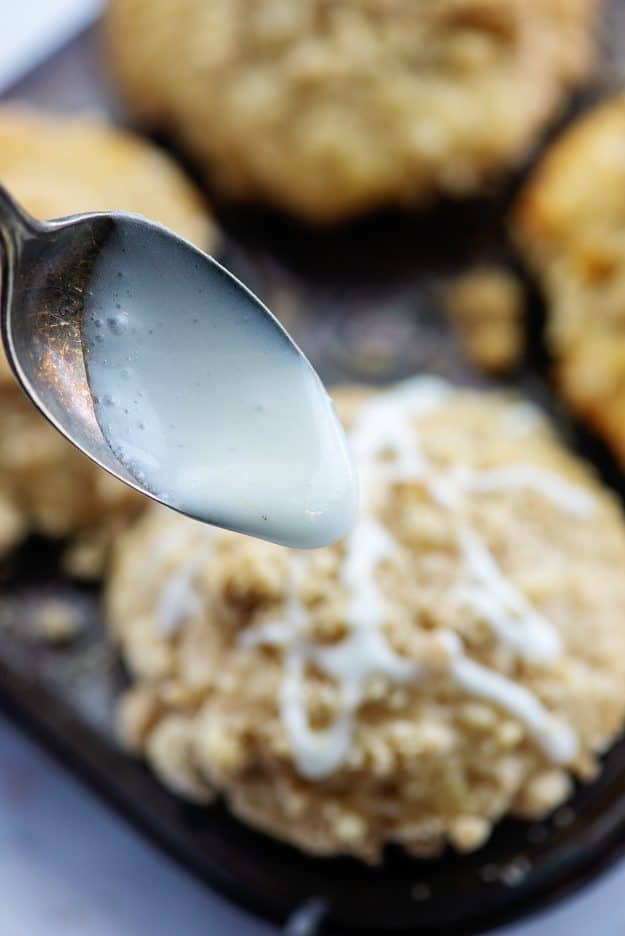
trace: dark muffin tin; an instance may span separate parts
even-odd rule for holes
[[[60,571],[58,546],[34,539],[0,568],[0,703],[103,793],[126,816],[203,879],[246,906],[287,925],[287,932],[341,934],[471,934],[552,901],[585,882],[625,851],[625,738],[606,755],[602,774],[547,821],[539,823],[502,822],[487,845],[471,856],[448,853],[436,860],[416,861],[390,848],[381,867],[368,867],[349,859],[312,859],[237,822],[222,805],[195,808],[170,795],[144,766],[121,752],[113,733],[113,705],[126,677],[106,639],[97,590],[73,584]],[[506,237],[505,213],[523,177],[524,169],[492,195],[464,204],[444,204],[420,216],[380,214],[339,230],[312,232],[265,211],[216,208],[225,235],[219,257],[256,291],[287,325],[327,382],[386,382],[416,372],[435,373],[466,384],[489,384],[469,367],[441,313],[439,287],[447,276],[481,262],[516,266]],[[14,88],[8,97],[65,112],[94,106],[118,118],[102,75],[95,29],[82,35]],[[624,478],[606,451],[569,418],[548,384],[549,363],[542,344],[542,307],[528,280],[531,340],[524,365],[506,387],[523,393],[549,411],[570,445],[594,463],[608,484],[625,496]],[[563,123],[619,83],[618,51],[625,66],[625,7],[620,0],[608,6],[603,79],[571,108]],[[83,623],[79,637],[66,647],[47,645],[33,633],[38,607],[51,596],[68,600]]]

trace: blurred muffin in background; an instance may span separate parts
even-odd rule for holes
[[[119,704],[120,731],[129,747],[145,756],[163,781],[179,794],[203,803],[220,792],[238,816],[306,851],[321,854],[347,853],[377,862],[386,843],[394,841],[416,856],[438,854],[448,842],[462,852],[484,844],[495,822],[506,813],[535,818],[548,813],[571,794],[571,777],[592,778],[598,759],[622,727],[625,710],[625,530],[620,509],[580,462],[562,449],[537,409],[502,395],[458,391],[440,381],[422,379],[402,383],[382,393],[341,390],[335,399],[349,432],[361,479],[362,510],[354,529],[341,544],[311,552],[293,551],[194,523],[153,507],[117,543],[108,591],[109,619],[135,683]]]
[[[0,181],[30,213],[39,218],[58,217],[84,210],[121,209],[146,214],[206,248],[216,237],[199,194],[172,161],[150,144],[95,119],[57,117],[6,106],[0,108]],[[20,390],[0,350],[0,553],[18,543],[31,529],[56,538],[81,533],[84,548],[73,555],[73,570],[85,574],[97,571],[100,546],[119,525],[144,502],[137,494],[99,469],[58,434],[33,407]]]
[[[625,467],[625,95],[618,96],[587,114],[557,140],[533,174],[521,196],[512,220],[513,232],[524,258],[537,276],[547,302],[547,341],[554,360],[554,375],[561,392],[578,414],[610,445],[620,462]]]
[[[311,222],[334,222],[381,206],[421,204],[439,193],[460,197],[480,190],[493,176],[523,159],[545,124],[564,106],[570,88],[590,74],[598,0],[276,0],[109,0],[108,41],[112,69],[130,109],[144,126],[166,131],[203,166],[212,184],[232,198],[269,203]]]

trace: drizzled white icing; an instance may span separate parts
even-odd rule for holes
[[[201,597],[195,585],[195,578],[203,560],[203,550],[199,548],[199,544],[205,545],[214,538],[216,532],[213,528],[190,521],[181,519],[178,524],[171,526],[159,538],[145,559],[143,567],[145,577],[153,577],[156,568],[158,574],[183,548],[199,543],[195,552],[196,560],[169,575],[165,575],[155,611],[157,629],[163,636],[171,636],[188,619],[201,611],[202,607]]]
[[[458,586],[455,591],[455,596],[459,602],[473,609],[485,623],[489,625],[496,636],[520,657],[532,663],[549,663],[557,657],[561,650],[561,642],[559,633],[546,618],[535,609],[521,593],[501,572],[491,554],[478,537],[471,530],[463,529],[459,535],[460,546],[472,581]]]
[[[594,505],[594,499],[588,491],[567,481],[562,477],[533,465],[517,464],[476,471],[459,469],[459,480],[465,490],[486,493],[507,489],[524,489],[543,496],[561,507],[569,513],[580,516],[586,516],[591,513]]]
[[[320,780],[334,773],[344,761],[350,749],[352,737],[352,708],[345,707],[328,730],[316,731],[311,729],[302,696],[302,685],[304,681],[304,659],[302,654],[295,652],[287,655],[285,661],[285,674],[280,687],[279,698],[280,708],[286,729],[295,753],[297,766],[301,775],[311,780]]]
[[[414,425],[415,417],[443,406],[454,394],[453,388],[438,379],[423,378],[406,381],[361,406],[349,438],[361,474],[361,516],[345,541],[340,575],[347,599],[345,618],[347,634],[337,645],[318,644],[306,635],[307,612],[298,595],[309,558],[290,550],[290,591],[281,618],[245,632],[240,639],[243,646],[270,645],[282,648],[284,672],[278,702],[298,772],[314,781],[330,775],[346,760],[352,740],[355,714],[374,675],[396,683],[410,682],[425,675],[421,665],[395,652],[382,628],[390,612],[377,575],[386,560],[401,558],[401,548],[384,525],[376,519],[377,500],[393,484],[416,480],[433,500],[444,508],[459,511],[474,499],[504,489],[522,489],[547,500],[576,517],[587,514],[593,508],[593,495],[549,471],[527,463],[482,469],[451,468],[442,470],[430,464],[422,449]],[[464,560],[465,576],[452,593],[451,599],[472,610],[515,655],[533,666],[552,663],[562,650],[559,632],[506,577],[480,536],[466,522],[458,531],[458,548]],[[571,761],[578,745],[571,727],[547,711],[530,690],[469,658],[458,635],[448,631],[437,636],[449,657],[449,676],[462,691],[484,699],[515,716],[548,757],[561,764]],[[320,731],[310,728],[306,705],[306,671],[311,664],[335,682],[340,698],[340,712],[329,728]],[[531,407],[511,404],[510,434],[526,430],[541,419]],[[169,595],[163,592],[163,613],[171,622],[176,589],[180,587],[179,605],[194,607],[193,591],[174,584]]]
[[[348,633],[337,645],[321,646],[306,640],[303,635],[306,613],[299,599],[299,586],[304,570],[305,557],[297,554],[292,560],[292,578],[283,621],[272,622],[242,635],[241,641],[244,646],[268,644],[283,647],[285,674],[280,691],[280,710],[300,773],[310,779],[320,779],[334,772],[347,756],[351,744],[353,723],[352,714],[361,703],[366,685],[372,676],[381,675],[397,683],[413,681],[422,670],[416,663],[395,653],[378,627],[387,607],[374,575],[380,563],[394,554],[396,544],[382,525],[366,515],[360,518],[346,542],[346,554],[341,573],[349,598],[346,614]],[[310,662],[336,681],[340,689],[341,713],[328,730],[312,730],[309,725],[303,693],[305,668]]]
[[[501,425],[508,436],[521,436],[533,431],[538,426],[545,423],[544,417],[540,410],[533,404],[527,401],[517,401],[510,404],[503,412],[501,418]]]
[[[466,496],[513,488],[529,490],[575,515],[587,514],[593,507],[592,495],[545,469],[523,464],[479,470],[457,469],[434,473],[422,450],[412,422],[419,415],[445,404],[454,391],[437,378],[406,381],[362,406],[351,433],[351,444],[361,472],[362,515],[346,541],[341,580],[349,597],[346,618],[349,633],[338,645],[320,646],[301,637],[306,613],[297,596],[302,558],[282,624],[270,623],[246,636],[246,643],[278,644],[283,648],[285,672],[280,694],[280,709],[299,772],[312,780],[328,776],[345,760],[351,743],[354,711],[361,703],[369,677],[379,673],[396,682],[406,682],[421,676],[421,666],[395,653],[381,629],[387,613],[386,599],[376,580],[376,571],[385,560],[397,555],[400,548],[386,528],[376,520],[372,500],[381,480],[389,484],[418,479],[437,503],[452,509]],[[474,531],[466,527],[459,534],[459,546],[467,567],[467,581],[457,586],[455,600],[471,608],[515,654],[533,664],[551,663],[562,650],[558,632],[504,576],[490,552]],[[576,739],[570,727],[544,709],[534,693],[465,656],[459,637],[450,632],[440,637],[449,654],[449,673],[461,689],[491,701],[519,719],[549,757],[558,762],[568,762],[575,755]],[[309,726],[303,695],[305,668],[310,661],[336,682],[341,692],[341,712],[329,729],[315,732]],[[514,433],[522,422],[526,429],[540,418],[529,408],[515,406]]]
[[[499,706],[520,721],[550,759],[557,763],[567,764],[575,755],[577,750],[577,738],[567,723],[546,710],[535,695],[523,686],[486,667],[479,664],[464,654],[461,639],[452,631],[443,631],[436,636],[449,652],[451,674],[458,685],[469,693]]]
[[[284,651],[284,676],[280,686],[279,705],[288,735],[297,750],[298,763],[301,773],[311,779],[319,779],[332,773],[343,761],[349,750],[351,739],[351,713],[358,702],[350,699],[350,691],[345,687],[341,699],[344,711],[327,731],[316,731],[310,728],[303,696],[305,670],[308,663],[313,661],[317,648],[304,639],[305,612],[298,595],[300,583],[304,570],[304,556],[294,555],[291,564],[291,581],[287,599],[284,620],[271,622],[259,629],[244,632],[241,636],[241,645],[247,647],[266,644],[282,647]]]
[[[187,620],[201,612],[202,608],[202,600],[194,585],[196,569],[195,565],[191,567],[183,567],[167,580],[162,590],[156,612],[157,627],[160,633],[167,636],[172,634]]]

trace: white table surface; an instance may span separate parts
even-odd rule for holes
[[[0,714],[0,936],[185,936],[274,936],[276,928],[253,918],[210,891],[158,851]],[[47,56],[57,45],[96,16],[102,0],[0,0],[0,90]],[[625,933],[625,861],[598,881],[548,913],[497,931],[494,936],[621,936]]]
[[[0,0],[0,92],[42,61],[65,41],[95,18],[102,7],[104,0]]]

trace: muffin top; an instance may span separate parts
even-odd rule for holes
[[[580,415],[610,444],[621,463],[625,464],[625,224],[625,95],[620,95],[587,114],[555,142],[533,174],[521,196],[513,218],[513,232],[524,257],[535,272],[547,300],[547,340],[554,359],[555,376],[562,393]]]
[[[216,239],[216,231],[209,217],[207,208],[199,192],[169,157],[152,144],[127,131],[122,130],[92,116],[53,115],[10,105],[0,106],[0,176],[1,182],[26,210],[41,221],[84,211],[119,210],[139,213],[172,229],[204,249],[210,249]],[[0,382],[13,380],[5,358],[0,352]]]
[[[435,854],[448,841],[467,851],[484,842],[494,821],[506,811],[539,816],[568,795],[568,771],[590,777],[596,756],[619,731],[625,706],[625,633],[619,623],[625,607],[625,537],[619,509],[582,464],[562,449],[535,408],[501,396],[458,391],[435,379],[420,379],[377,393],[343,390],[336,396],[361,474],[362,514],[348,537],[338,545],[310,553],[289,550],[203,527],[156,509],[147,514],[119,545],[109,590],[111,624],[137,684],[120,706],[121,732],[176,790],[200,800],[222,790],[236,813],[278,836],[316,853],[348,852],[375,861],[387,841],[396,841],[415,854]]]
[[[182,0],[111,0],[108,17],[109,44],[114,73],[131,110],[145,123],[171,131],[225,193],[236,198],[267,202],[313,222],[334,222],[383,205],[420,203],[438,193],[462,195],[476,191],[495,173],[521,160],[545,122],[561,108],[569,88],[588,74],[593,58],[596,0],[370,0]]]

